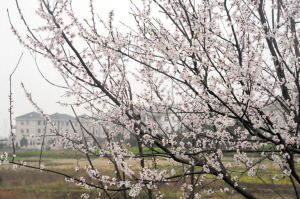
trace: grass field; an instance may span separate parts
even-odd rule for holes
[[[73,183],[69,183],[65,182],[64,177],[59,175],[47,172],[41,172],[38,170],[34,170],[21,167],[14,171],[11,164],[0,166],[0,198],[20,198],[24,199],[47,198],[80,198],[82,193],[89,193],[93,199],[98,196],[98,192],[91,190],[84,190]],[[230,169],[232,176],[238,176],[240,186],[244,187],[259,198],[269,199],[282,198],[273,192],[275,189],[279,194],[285,198],[294,198],[292,194],[293,188],[288,178],[273,182],[270,177],[277,173],[279,168],[270,161],[264,163],[270,173],[261,173],[253,179],[242,173],[241,167],[233,165]],[[79,163],[82,168],[89,163],[83,154],[76,154],[72,151],[65,151],[43,151],[42,164],[48,169],[53,169],[78,178],[82,176],[88,180],[91,179],[83,169],[75,173],[75,168]],[[207,188],[215,188],[215,190],[227,187],[223,181],[215,181],[215,177],[207,175],[205,183],[210,183],[209,185],[203,184],[196,187],[196,191],[200,191],[202,198],[220,198],[220,196],[224,198],[241,198],[241,195],[235,194],[227,194],[219,192],[208,196],[203,193],[203,187]],[[179,198],[183,195],[180,190],[181,185],[184,180],[188,183],[189,179],[182,179],[181,183],[166,185],[159,185],[159,190],[165,194],[166,198]],[[38,166],[40,151],[29,151],[27,152],[20,152],[16,153],[16,161],[24,161],[29,165]],[[92,161],[94,165],[102,175],[114,176],[114,169],[108,164],[108,160],[100,157],[93,157]],[[173,165],[163,158],[159,158],[158,170],[165,169],[169,171],[174,168],[178,171],[182,171],[182,165],[177,163]],[[139,165],[136,161],[127,159],[126,162],[132,165],[136,174],[139,175]],[[133,148],[128,148],[129,151],[137,153],[139,149]],[[147,160],[144,165],[151,167],[150,164],[153,161]],[[138,198],[142,198],[147,197],[143,191]],[[229,157],[225,157],[225,162],[232,159]],[[112,198],[118,198],[121,196],[117,194]],[[200,171],[201,167],[195,169]],[[262,182],[265,181],[269,186]]]

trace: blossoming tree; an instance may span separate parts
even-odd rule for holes
[[[62,104],[66,106],[84,105],[90,113],[90,118],[96,125],[103,126],[107,139],[106,146],[99,143],[92,133],[83,127],[81,133],[76,134],[60,131],[43,112],[25,88],[26,96],[47,121],[55,136],[68,147],[86,154],[90,164],[85,168],[91,179],[76,178],[62,173],[68,181],[75,182],[88,189],[98,189],[104,198],[121,197],[137,197],[143,192],[150,198],[165,198],[167,194],[163,195],[160,191],[161,184],[168,184],[171,190],[179,183],[181,187],[181,193],[177,197],[192,198],[200,198],[204,194],[212,194],[223,197],[234,192],[246,198],[256,198],[255,193],[244,188],[243,179],[249,178],[274,188],[274,194],[282,195],[272,186],[279,180],[285,180],[299,199],[300,168],[299,101],[299,86],[300,56],[299,47],[300,27],[300,1],[287,0],[142,0],[142,7],[132,3],[132,16],[136,22],[136,27],[125,26],[129,31],[118,30],[114,22],[114,13],[110,12],[107,20],[101,19],[90,0],[90,20],[78,18],[72,7],[72,1],[64,0],[55,0],[53,4],[46,0],[39,0],[40,4],[36,11],[37,15],[44,19],[44,24],[38,27],[32,27],[26,21],[16,0],[17,8],[28,31],[27,38],[11,24],[12,30],[22,45],[32,52],[40,54],[51,61],[58,72],[65,80],[68,96],[76,96],[76,101]],[[90,158],[91,154],[108,160],[115,171],[115,176],[107,176],[97,170]],[[135,154],[127,150],[125,145],[131,135],[136,139],[139,152]],[[170,128],[164,128],[156,118],[157,113],[165,116],[170,122]],[[158,167],[157,157],[167,159],[173,168]],[[125,161],[129,159],[135,160],[140,165],[138,169],[134,169]],[[158,19],[150,13],[157,9],[164,18]],[[115,124],[114,128],[107,132],[104,125],[108,122]],[[116,140],[115,136],[124,130],[124,141]],[[87,138],[96,141],[96,148],[88,144]],[[138,90],[136,84],[144,83],[143,90]],[[30,167],[55,172],[42,166]],[[48,34],[44,39],[38,36],[44,32]],[[267,166],[273,164],[276,172]],[[13,160],[9,163],[23,165]],[[144,153],[146,149],[152,153]],[[218,182],[218,186],[210,186]],[[88,197],[88,193],[81,196]]]

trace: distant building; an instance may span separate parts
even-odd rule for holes
[[[40,148],[42,143],[42,138],[46,130],[46,136],[44,142],[46,146],[53,139],[60,138],[51,133],[54,129],[48,123],[46,128],[46,122],[44,118],[42,118],[40,114],[36,112],[32,112],[21,116],[16,117],[16,131],[15,142],[18,143],[18,146],[21,146],[20,142],[23,137],[27,137],[28,143],[27,148]],[[57,131],[67,132],[74,133],[74,130],[81,135],[81,127],[74,117],[66,114],[54,113],[56,114],[49,115],[51,121],[56,127]],[[101,127],[94,125],[93,122],[87,119],[87,114],[79,116],[82,127],[94,134],[95,138],[104,138],[104,133]]]

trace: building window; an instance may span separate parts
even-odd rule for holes
[[[43,125],[47,124],[45,123],[47,122],[43,121]]]
[[[41,129],[38,129],[38,133],[41,133]]]
[[[61,122],[61,125],[64,126],[64,122]]]
[[[66,129],[66,132],[68,132],[68,129]]]
[[[69,126],[69,122],[66,122],[66,126]]]
[[[24,129],[21,129],[21,133],[23,134],[24,133]]]
[[[165,122],[169,121],[168,115],[167,117],[166,115],[164,121],[167,121]]]
[[[38,121],[38,125],[41,125],[41,121]]]
[[[26,129],[26,133],[29,133],[29,129]]]
[[[27,125],[29,125],[29,121],[27,121]]]
[[[24,121],[21,121],[21,125],[24,125]]]

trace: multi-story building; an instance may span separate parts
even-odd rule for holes
[[[54,129],[48,124],[46,122],[44,118],[42,118],[40,114],[36,112],[32,112],[21,116],[16,117],[16,123],[15,142],[18,143],[18,146],[21,146],[20,140],[25,136],[28,142],[27,148],[40,148],[42,142],[42,138],[45,132],[45,142],[44,140],[45,145],[57,137],[52,132]],[[80,123],[82,124],[82,128],[79,124],[75,118],[69,115],[65,114],[55,113],[56,114],[49,115],[51,122],[55,125],[57,130],[60,131],[73,133],[76,132],[80,135],[84,127],[89,132],[93,133],[96,138],[104,138],[104,132],[102,128],[98,126],[94,125],[92,121],[88,120],[86,115],[79,116]]]
[[[42,118],[40,114],[35,112],[32,112],[27,114],[20,116],[16,118],[15,141],[21,147],[20,141],[23,137],[27,138],[29,148],[37,148],[41,147],[42,139],[41,135],[46,132],[45,142],[46,144],[53,140],[57,137],[50,132],[54,129],[49,125],[46,126],[46,122],[44,118]],[[102,126],[96,125],[94,121],[86,115],[81,115],[78,117],[81,125],[77,122],[76,118],[66,114],[54,113],[56,114],[48,115],[58,131],[74,133],[74,131],[80,135],[86,130],[93,134],[95,138],[105,138],[106,136],[103,127],[108,132],[114,129],[116,125],[112,123],[107,123]],[[147,125],[147,122],[156,123],[158,133],[161,133],[171,131],[180,131],[182,127],[181,123],[176,116],[176,115],[170,112],[166,113],[162,112],[153,112],[149,109],[147,109],[147,112],[141,116],[141,120]],[[263,110],[266,114],[272,113],[276,111],[282,112],[280,108],[273,103],[265,107]],[[280,114],[280,119],[276,122],[280,125],[282,125],[284,116]],[[90,138],[90,135],[85,137]],[[287,135],[283,135],[284,138]]]

